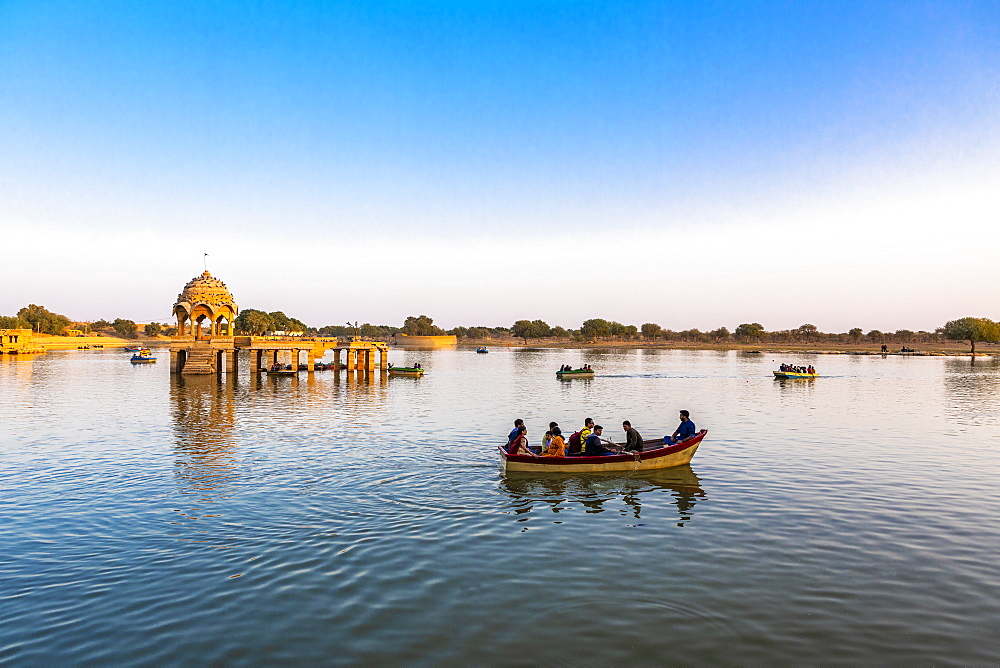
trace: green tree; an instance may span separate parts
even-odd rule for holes
[[[160,323],[150,323],[144,326],[144,333],[148,336],[156,336],[162,333],[163,327]]]
[[[125,338],[136,338],[138,329],[138,327],[135,322],[131,320],[118,318],[112,324],[112,328],[121,336]]]
[[[171,326],[167,327],[163,330],[163,334],[166,336],[172,337],[176,335],[179,330],[175,327]]]
[[[56,335],[62,334],[63,330],[70,326],[71,321],[65,316],[48,311],[45,307],[33,304],[28,305],[17,312],[17,317],[23,321],[27,322],[31,328],[38,332],[47,334]]]
[[[729,340],[730,336],[730,332],[727,328],[723,326],[711,332],[710,335],[717,341],[725,341]]]
[[[679,336],[684,340],[693,341],[702,341],[704,337],[701,331],[696,328],[690,329],[679,332]]]
[[[535,338],[547,338],[551,336],[552,328],[545,321],[538,319],[532,321],[531,326],[531,336]]]
[[[819,337],[818,329],[814,324],[805,323],[795,330],[796,335],[801,336],[807,340],[813,340]]]
[[[272,327],[271,331],[303,331],[309,328],[307,325],[298,319],[288,316],[281,311],[276,311],[267,314],[270,318],[272,323]]]
[[[654,323],[644,323],[641,327],[641,331],[644,337],[648,339],[654,339],[661,333],[662,329],[660,326]]]
[[[853,342],[857,343],[863,335],[863,329],[855,327],[849,330],[848,334]]]
[[[551,330],[547,324],[540,320],[531,321],[527,320],[518,320],[512,326],[510,331],[512,335],[523,339],[526,345],[529,338],[540,338],[547,335]]]
[[[1000,324],[986,318],[965,317],[957,320],[949,321],[942,327],[942,334],[949,340],[968,340],[971,344],[971,354],[975,355],[975,342],[995,342],[1000,341]]]
[[[275,329],[273,321],[268,313],[254,309],[244,309],[234,320],[234,327],[237,332],[248,335],[260,335],[267,331],[271,331]]]
[[[611,324],[606,320],[599,318],[584,321],[580,330],[581,335],[585,338],[591,340],[607,337],[611,335]]]
[[[764,333],[764,327],[758,323],[744,323],[737,326],[733,336],[745,343],[758,342],[760,338]]]
[[[416,317],[412,316],[407,317],[402,328],[402,332],[408,335],[415,336],[438,336],[446,333],[441,328],[433,325],[433,319],[425,315],[421,315]]]
[[[353,329],[342,325],[327,325],[318,329],[318,334],[323,337],[336,337],[341,338],[351,336],[353,335]]]
[[[27,329],[31,327],[29,323],[16,316],[0,316],[0,329]]]
[[[554,326],[551,331],[551,336],[557,338],[568,338],[571,333],[561,326]]]
[[[873,342],[884,343],[884,334],[880,330],[874,329],[868,332],[866,336]]]

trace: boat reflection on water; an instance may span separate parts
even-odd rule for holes
[[[532,513],[536,504],[549,507],[553,513],[559,513],[572,504],[580,504],[589,513],[598,513],[612,509],[605,506],[619,499],[630,507],[634,519],[641,519],[644,498],[649,506],[660,505],[651,502],[651,496],[665,492],[671,494],[678,514],[677,526],[684,526],[691,518],[693,509],[698,501],[707,498],[699,478],[689,464],[672,468],[644,471],[631,475],[619,473],[553,474],[542,475],[526,472],[507,472],[501,479],[501,487],[508,492],[515,503],[514,514]]]

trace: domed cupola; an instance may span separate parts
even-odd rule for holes
[[[201,275],[190,280],[185,286],[173,307],[173,313],[177,318],[178,338],[210,338],[214,336],[232,336],[232,323],[238,313],[238,308],[226,285],[220,280],[214,277],[206,270]],[[206,320],[209,325],[207,331],[202,328]]]

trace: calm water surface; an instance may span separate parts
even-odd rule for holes
[[[470,350],[390,353],[395,364],[422,361],[429,373],[422,379],[318,373],[311,379],[231,377],[171,379],[164,350],[157,366],[131,366],[122,351],[72,351],[0,362],[0,662],[14,664],[533,664],[996,664],[1000,659],[1000,522],[1000,365],[997,359],[811,356],[788,359],[731,352],[499,350],[480,356]],[[501,476],[494,448],[521,416],[534,443],[553,419],[569,434],[591,415],[615,436],[626,418],[648,439],[673,431],[681,407],[709,434],[690,467],[630,475]],[[782,361],[814,364],[825,376],[815,381],[774,381],[769,371]],[[557,381],[553,374],[562,363],[591,363],[600,375],[593,380]]]

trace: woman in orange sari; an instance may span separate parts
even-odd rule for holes
[[[561,434],[561,429],[557,426],[551,429],[552,437],[547,448],[543,451],[542,456],[557,457],[562,457],[566,456],[565,449],[565,442]]]

